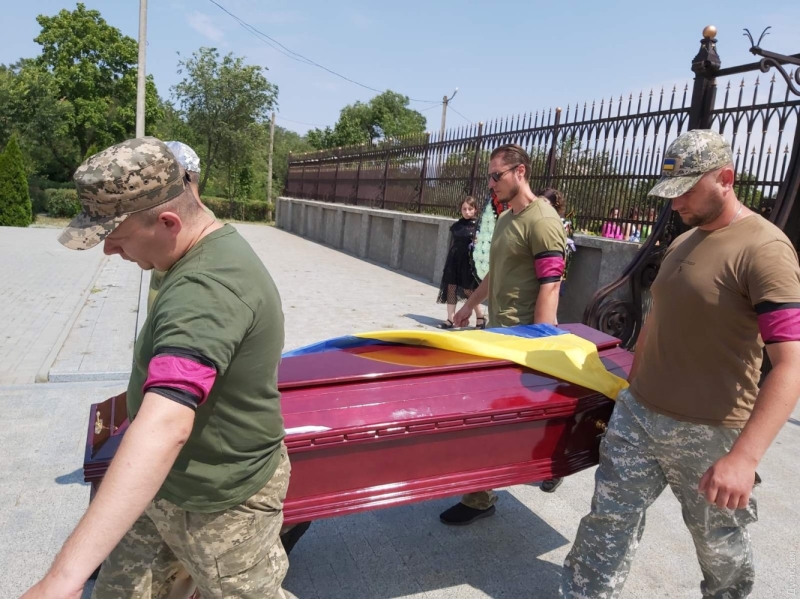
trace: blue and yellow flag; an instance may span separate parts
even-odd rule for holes
[[[434,330],[406,330],[369,332],[329,340],[287,352],[282,357],[289,357],[373,345],[411,345],[435,348],[495,359],[507,360],[568,382],[599,392],[612,399],[616,399],[618,393],[629,385],[625,380],[609,372],[601,362],[596,346],[587,340],[553,326],[541,324],[479,330],[440,331]]]

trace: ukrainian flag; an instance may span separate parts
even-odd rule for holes
[[[416,330],[379,331],[332,339],[284,353],[283,358],[371,345],[411,345],[435,348],[495,359],[507,360],[557,378],[597,391],[614,400],[620,391],[628,387],[627,381],[607,371],[601,360],[594,344],[578,336],[550,325],[537,324],[494,329],[452,331]]]
[[[676,159],[670,158],[668,158],[664,160],[663,165],[663,170],[666,171],[673,171],[675,167],[676,163]]]

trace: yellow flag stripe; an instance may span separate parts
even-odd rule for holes
[[[627,381],[609,372],[601,361],[595,345],[581,337],[571,334],[557,335],[531,339],[479,330],[458,331],[454,332],[400,330],[370,332],[354,335],[357,337],[447,350],[496,359],[507,360],[557,378],[597,391],[614,400],[620,391],[628,387]]]

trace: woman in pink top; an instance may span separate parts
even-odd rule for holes
[[[610,221],[604,222],[601,232],[601,236],[607,238],[622,240],[623,238],[623,234],[622,227],[617,223]],[[619,207],[615,207],[610,210],[608,218],[613,219],[619,219]]]

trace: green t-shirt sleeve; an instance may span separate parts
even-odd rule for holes
[[[248,306],[227,287],[214,279],[203,275],[186,275],[160,292],[153,319],[153,349],[155,355],[167,348],[179,348],[200,355],[213,363],[219,376],[225,374],[235,353],[251,326],[254,317],[252,309]]]
[[[566,237],[562,223],[558,219],[552,218],[541,218],[534,223],[531,228],[531,233],[528,240],[531,252],[534,257],[544,252],[559,252],[563,255],[566,249]]]

